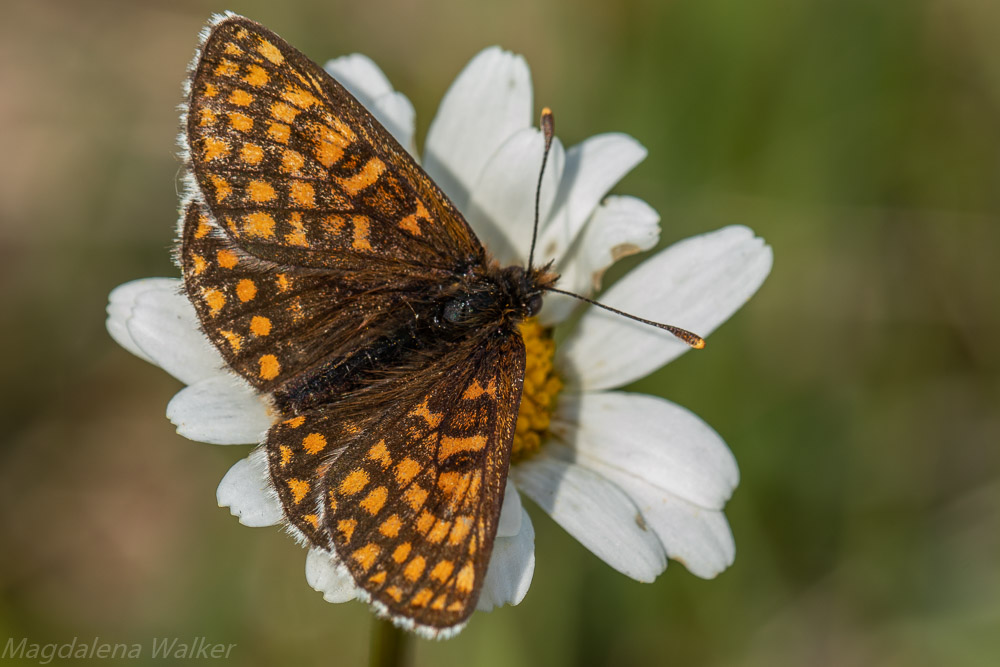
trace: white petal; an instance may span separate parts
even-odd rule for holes
[[[647,155],[646,149],[630,136],[618,133],[609,133],[592,137],[566,151],[566,163],[555,205],[555,209],[545,228],[541,231],[538,245],[540,264],[552,259],[560,259],[568,250],[606,193]]]
[[[339,563],[334,555],[329,552],[316,548],[311,548],[307,556],[305,571],[308,584],[314,589],[322,593],[325,601],[332,603],[341,603],[350,601],[358,598],[358,590],[351,576],[344,566]]]
[[[522,507],[519,494],[511,479],[507,478],[504,499],[500,514],[496,536],[499,537],[508,537],[515,536],[519,533],[521,525]]]
[[[239,461],[226,473],[217,490],[217,500],[220,507],[229,507],[232,514],[238,517],[241,524],[252,527],[260,527],[276,525],[282,520],[282,506],[271,486],[266,453],[262,447],[253,452],[246,458]]]
[[[684,500],[645,481],[612,470],[604,472],[624,490],[638,506],[646,523],[659,537],[669,557],[681,563],[693,574],[705,579],[713,578],[732,564],[735,557],[735,545],[729,525],[723,513],[718,510],[708,510]]]
[[[641,199],[629,196],[608,196],[596,209],[585,227],[580,243],[574,246],[573,251],[560,263],[560,267],[573,265],[581,274],[581,283],[574,283],[572,289],[590,292],[599,289],[604,271],[621,258],[653,248],[659,240],[659,215],[654,209]]]
[[[772,264],[772,250],[746,226],[732,226],[684,240],[653,256],[620,280],[600,298],[602,302],[634,315],[688,329],[704,337],[716,329],[756,292],[768,274]],[[558,362],[566,378],[583,389],[596,390],[624,385],[650,373],[688,350],[688,346],[666,332],[591,306],[559,350]]]
[[[564,443],[571,443],[575,460],[605,475],[609,469],[615,469],[625,476],[631,476],[708,509],[722,509],[740,479],[735,458],[717,433],[690,411],[659,397],[619,392],[575,394],[561,395],[551,429]]]
[[[470,191],[486,162],[509,137],[519,130],[530,126],[532,121],[532,94],[530,72],[523,58],[492,46],[480,52],[462,71],[448,90],[428,131],[424,154],[424,168],[458,208],[464,211],[469,199]]]
[[[130,296],[131,304],[128,308],[122,302],[117,302],[113,316],[116,322],[115,329],[119,329],[118,322],[122,322],[132,345],[141,352],[140,356],[150,360],[187,385],[206,378],[224,373],[224,360],[199,329],[194,308],[183,294],[180,279],[154,279],[146,281],[143,289],[132,288],[123,291]],[[128,350],[133,348],[123,344]]]
[[[501,264],[526,263],[530,247],[534,216],[535,194],[540,166],[543,155],[544,139],[540,130],[528,127],[516,132],[487,161],[473,188],[471,200],[465,210],[467,219],[483,243]],[[564,153],[561,143],[556,138],[552,145],[544,177],[540,203],[540,219],[545,220],[552,206],[563,169]]]
[[[177,393],[167,406],[167,417],[177,428],[178,434],[192,440],[214,444],[256,444],[262,442],[273,421],[266,401],[246,382],[233,375],[207,378],[189,386]]]
[[[374,103],[373,114],[402,146],[415,160],[420,160],[414,139],[415,127],[415,110],[409,99],[402,92],[396,92],[376,99]]]
[[[328,61],[325,66],[326,71],[343,85],[390,133],[406,150],[415,155],[415,150],[413,142],[415,113],[412,105],[406,96],[394,90],[388,79],[379,67],[369,57],[356,53]]]
[[[516,484],[569,533],[600,558],[619,571],[639,581],[650,582],[666,567],[666,555],[658,537],[644,525],[637,507],[620,488],[597,473],[573,462],[556,458],[553,451],[563,446],[550,441],[537,455],[512,468]]]
[[[659,238],[659,214],[643,200],[629,196],[609,196],[601,203],[587,222],[581,235],[565,256],[561,258],[556,270],[560,275],[558,288],[584,295],[588,295],[599,289],[604,272],[615,262],[626,256],[650,249],[655,246]],[[565,295],[551,294],[545,297],[545,305],[539,316],[544,325],[551,326],[563,320],[580,301]]]
[[[493,552],[477,605],[477,610],[486,611],[506,604],[515,605],[521,602],[530,586],[535,563],[534,546],[534,529],[529,516],[523,508],[518,509],[520,531],[512,536],[502,537],[498,535],[494,542]]]
[[[127,322],[132,316],[136,301],[141,294],[152,290],[177,289],[179,284],[178,279],[166,278],[148,278],[131,281],[116,287],[109,295],[107,310],[106,328],[113,339],[131,353],[148,362],[155,363],[136,343],[128,331]]]
[[[370,100],[394,92],[393,86],[378,65],[368,57],[359,53],[354,53],[329,60],[323,68],[359,100],[364,97]]]

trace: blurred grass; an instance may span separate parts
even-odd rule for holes
[[[481,664],[608,665],[994,665],[1000,655],[1000,381],[1000,281],[994,264],[1000,250],[1000,56],[994,47],[1000,5],[977,0],[839,1],[512,2],[488,6],[441,0],[423,3],[379,0],[371,3],[233,2],[229,8],[261,21],[319,61],[356,50],[372,56],[416,106],[421,137],[452,77],[479,48],[496,42],[525,55],[533,69],[537,104],[555,108],[566,144],[601,131],[627,131],[650,148],[650,157],[618,189],[647,199],[663,215],[663,244],[738,221],[751,226],[775,247],[775,272],[746,309],[714,335],[708,351],[685,357],[633,387],[677,400],[705,418],[727,439],[740,461],[743,480],[727,510],[739,548],[735,566],[714,581],[700,581],[675,564],[653,585],[637,584],[608,569],[538,511],[536,578],[523,605],[476,617],[459,639],[417,646],[417,665]],[[179,164],[173,155],[179,85],[204,20],[223,6],[200,2],[43,1],[6,3],[0,30],[0,117],[5,147],[0,169],[0,296],[5,350],[0,465],[0,635],[57,643],[77,637],[148,643],[150,637],[188,635],[235,643],[234,664],[360,664],[366,656],[369,614],[361,605],[329,606],[303,582],[303,552],[279,531],[244,529],[214,503],[214,485],[244,449],[201,446],[175,436],[162,411],[178,384],[112,344],[102,325],[107,291],[133,277],[176,274],[170,262]]]

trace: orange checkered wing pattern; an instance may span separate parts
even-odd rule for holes
[[[460,352],[446,355],[415,379],[402,374],[377,384],[344,401],[285,420],[271,428],[267,441],[272,476],[290,521],[314,543],[334,551],[375,605],[388,614],[434,630],[463,624],[475,608],[489,562],[502,503],[524,371],[524,347],[520,334],[485,339],[472,357]]]
[[[387,278],[374,269],[367,270],[368,284],[356,272],[349,280],[337,273],[266,261],[247,251],[216,223],[209,207],[195,199],[185,209],[179,254],[187,293],[199,316],[202,328],[234,370],[262,391],[272,392],[285,411],[300,411],[325,399],[331,391],[345,392],[354,386],[349,378],[359,370],[390,362],[406,346],[406,340],[425,331],[412,325],[413,310],[420,307],[437,284],[436,272],[410,272]]]
[[[216,24],[208,34],[192,73],[185,130],[191,170],[202,198],[225,231],[249,253],[280,263],[350,272],[384,262],[392,267],[452,268],[455,258],[481,259],[483,248],[463,218],[408,154],[348,92],[325,71],[267,29],[245,18],[232,16]]]
[[[191,75],[184,134],[191,192],[184,206],[178,253],[186,289],[204,331],[232,369],[270,399],[277,419],[266,440],[271,480],[281,500],[287,525],[310,544],[336,554],[377,609],[405,626],[436,631],[459,628],[475,608],[489,562],[502,503],[524,374],[525,348],[517,325],[540,308],[542,290],[557,278],[541,269],[500,268],[487,254],[463,218],[402,147],[329,75],[271,32],[245,18],[229,15],[211,25]]]

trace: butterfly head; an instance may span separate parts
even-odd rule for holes
[[[558,277],[548,269],[550,265],[540,268],[526,268],[521,266],[513,265],[500,270],[510,298],[510,309],[519,315],[519,319],[525,319],[537,315],[542,306],[543,291],[554,284]]]

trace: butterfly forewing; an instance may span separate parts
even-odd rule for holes
[[[386,275],[414,266],[452,268],[456,259],[482,260],[483,248],[457,211],[410,157],[355,99],[324,71],[267,29],[237,16],[218,23],[208,35],[191,79],[186,126],[189,160],[200,193],[221,227],[249,253],[284,264],[351,272],[383,263]]]
[[[272,483],[281,500],[286,521],[311,544],[335,554],[378,608],[400,621],[436,631],[460,626],[474,609],[488,567],[501,505],[524,373],[524,343],[515,325],[523,316],[520,296],[510,297],[512,281],[488,257],[466,222],[400,145],[333,78],[271,32],[242,17],[227,16],[211,26],[193,70],[186,112],[185,136],[192,194],[184,212],[180,254],[186,289],[202,327],[232,369],[271,398],[276,419],[266,441]],[[493,314],[459,327],[461,311],[442,307],[477,295],[499,300]]]

